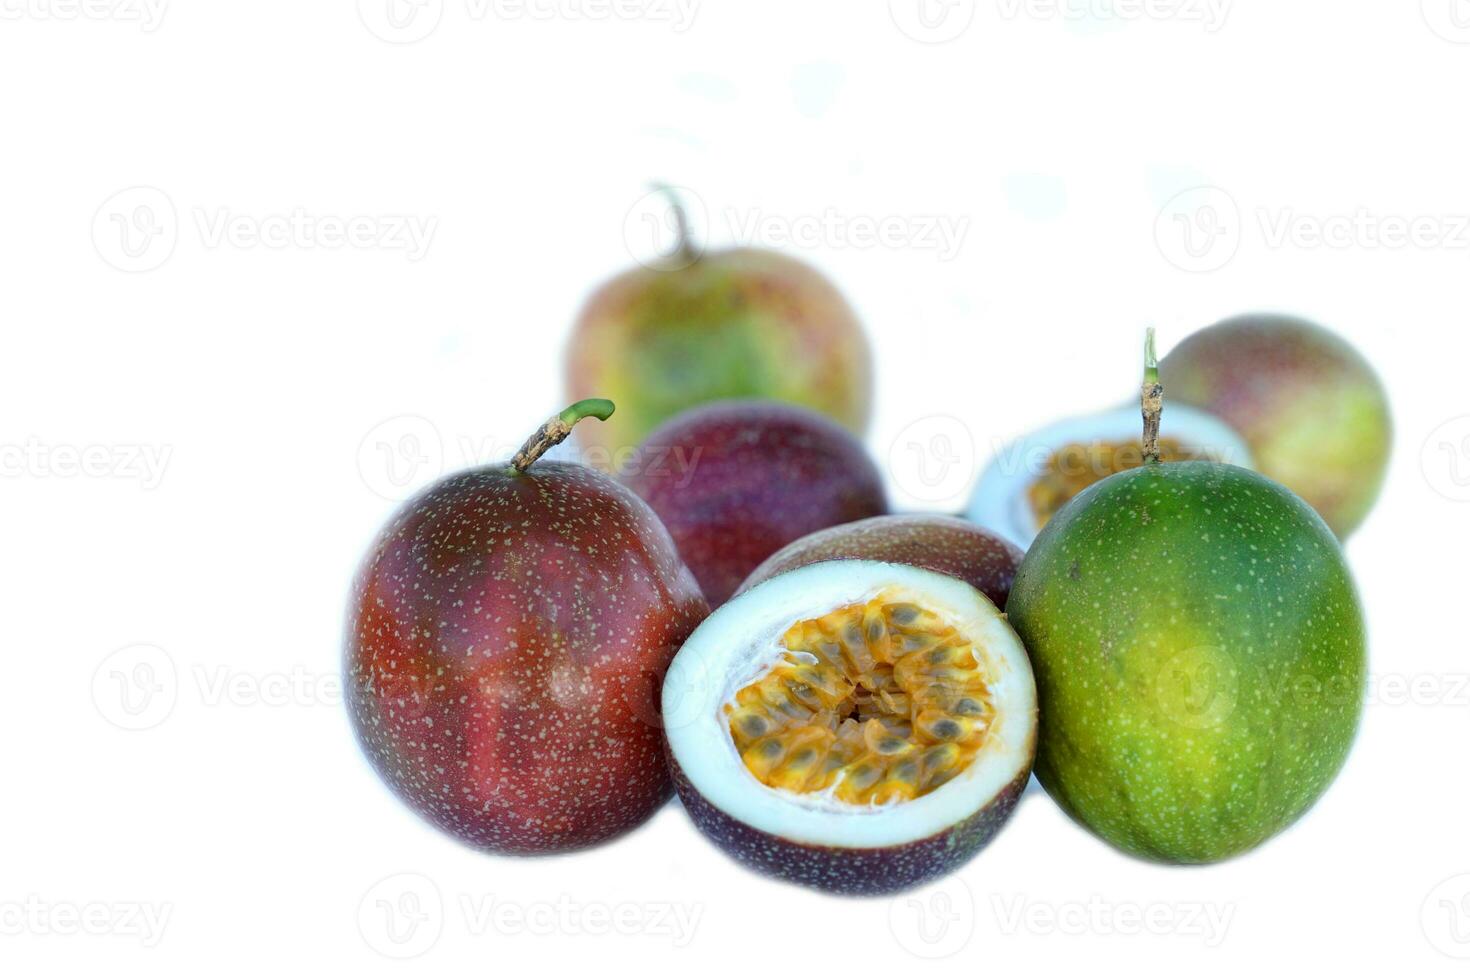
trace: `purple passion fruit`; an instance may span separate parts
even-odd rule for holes
[[[936,515],[891,515],[871,518],[815,532],[779,550],[759,566],[741,587],[741,592],[780,573],[822,561],[838,559],[861,559],[911,565],[962,579],[978,589],[999,608],[1004,608],[1022,553],[1017,547],[968,521],[956,517]]]
[[[1004,824],[1027,782],[1035,749],[1036,707],[1034,683],[1025,652],[1003,617],[979,591],[958,579],[910,566],[845,559],[806,566],[765,580],[717,610],[683,646],[664,684],[663,709],[675,786],[697,827],[736,860],[766,874],[819,889],[850,894],[877,894],[907,889],[956,869],[981,849]]]
[[[539,854],[592,846],[640,825],[672,795],[657,711],[657,694],[670,659],[708,610],[694,580],[658,519],[641,500],[609,478],[583,466],[534,460],[588,413],[604,417],[613,407],[607,402],[580,403],[547,424],[510,464],[471,470],[442,480],[405,504],[371,547],[354,584],[346,643],[345,682],[348,711],[361,747],[383,781],[421,817],[471,846],[498,853]]]
[[[705,406],[676,417],[652,433],[637,457],[649,464],[625,477],[625,482],[655,510],[670,532],[682,557],[694,573],[711,606],[721,605],[760,563],[782,547],[814,531],[885,513],[888,507],[880,473],[859,443],[837,424],[810,410],[769,402],[736,401]]]
[[[1225,321],[1187,337],[1160,363],[1160,375],[1174,404],[1194,405],[1224,420],[1244,436],[1259,471],[1289,488],[1313,506],[1340,538],[1346,538],[1367,517],[1382,487],[1392,445],[1392,422],[1386,392],[1372,367],[1354,348],[1334,334],[1308,321],[1281,315],[1249,315]]]
[[[1359,722],[1366,674],[1365,630],[1355,588],[1336,539],[1314,510],[1284,487],[1246,469],[1210,462],[1163,463],[1150,451],[1144,465],[1096,483],[1063,508],[1032,544],[1015,581],[1006,612],[1035,664],[1042,723],[1036,770],[1039,781],[1068,814],[1097,835],[1127,853],[1172,863],[1213,863],[1250,850],[1290,825],[1321,797],[1345,762]],[[1163,393],[1152,377],[1145,389]]]
[[[748,248],[702,253],[690,242],[676,201],[682,231],[676,268],[638,268],[624,273],[597,290],[584,306],[574,329],[567,355],[567,385],[573,399],[606,393],[619,405],[619,414],[607,425],[578,431],[581,444],[614,453],[638,445],[655,427],[683,411],[708,402],[740,398],[764,398],[805,406],[830,417],[861,437],[866,428],[872,399],[869,344],[853,310],[830,282],[807,264],[771,251]]]

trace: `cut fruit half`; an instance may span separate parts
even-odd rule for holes
[[[848,560],[817,563],[775,576],[728,602],[695,631],[674,660],[663,690],[664,718],[676,788],[697,827],[736,859],[767,874],[830,891],[873,894],[901,890],[949,872],[972,857],[1003,824],[1024,788],[1034,755],[1037,722],[1035,682],[1023,646],[995,606],[970,584],[932,571],[888,563]]]
[[[1082,491],[1112,475],[1142,465],[1139,409],[1131,407],[1059,422],[1013,442],[1000,451],[980,477],[966,517],[1028,548],[1046,522]],[[1160,444],[1162,461],[1209,460],[1249,468],[1253,465],[1245,441],[1228,425],[1207,413],[1173,404],[1163,418]]]

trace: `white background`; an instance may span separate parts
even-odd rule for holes
[[[380,2],[173,2],[161,10],[108,0],[79,12],[68,0],[0,0],[0,331],[0,601],[6,636],[0,715],[7,783],[0,833],[0,973],[132,977],[291,974],[515,976],[881,973],[938,969],[1047,975],[1278,975],[1339,965],[1417,977],[1463,975],[1470,952],[1470,845],[1464,760],[1470,732],[1463,566],[1470,495],[1467,177],[1470,5],[1458,0],[1177,2],[1056,7],[1003,0],[871,3],[716,2],[682,8],[641,0],[606,18],[564,0],[535,9],[433,0],[395,33]],[[953,510],[996,443],[1059,417],[1109,406],[1136,390],[1141,327],[1156,323],[1164,347],[1217,318],[1257,308],[1301,312],[1345,333],[1380,370],[1392,394],[1399,438],[1385,495],[1348,550],[1371,620],[1374,690],[1355,754],[1327,798],[1298,826],[1248,857],[1205,870],[1156,867],[1119,856],[1074,826],[1034,787],[999,840],[952,880],[900,900],[841,901],[747,875],[696,835],[676,805],[615,846],[548,861],[485,858],[424,827],[382,788],[354,747],[336,684],[346,590],[359,556],[400,495],[445,471],[500,456],[562,402],[560,351],[581,299],[602,278],[659,252],[644,189],[656,177],[691,187],[707,241],[772,245],[805,256],[837,280],[871,328],[880,373],[870,447],[889,473],[896,506]],[[332,248],[331,223],[357,218],[364,241]],[[393,229],[406,216],[433,233],[412,252]],[[418,929],[388,933],[384,908],[413,911]],[[951,469],[919,471],[911,442]],[[929,227],[964,228],[948,249]],[[1416,242],[1391,240],[1417,218]],[[881,224],[885,242],[853,240]]]

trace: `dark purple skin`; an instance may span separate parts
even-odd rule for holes
[[[824,560],[855,559],[889,562],[923,568],[964,580],[983,593],[999,610],[1004,608],[1023,553],[1017,546],[967,520],[944,515],[892,515],[872,518],[816,532],[785,547],[763,562],[739,588],[740,593],[775,575]]]
[[[623,480],[658,513],[713,608],[725,602],[762,561],[784,546],[815,531],[886,513],[887,501],[880,474],[859,443],[838,424],[810,410],[770,401],[726,401],[699,407],[675,417],[651,433],[637,454],[638,466]]]
[[[708,802],[693,786],[675,760],[669,759],[677,794],[696,826],[728,855],[745,866],[777,878],[832,893],[855,896],[885,895],[908,890],[953,872],[974,857],[1002,828],[1017,804],[1030,778],[1030,760],[1005,788],[973,816],[940,834],[895,847],[854,849],[813,846],[779,838],[741,823]]]

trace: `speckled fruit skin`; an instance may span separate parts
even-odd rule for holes
[[[1001,610],[1005,607],[1014,577],[1024,554],[1018,547],[966,520],[943,515],[893,515],[876,517],[818,531],[789,544],[764,561],[741,585],[739,593],[778,574],[821,561],[840,559],[860,559],[899,563],[936,571],[969,582]]]
[[[774,836],[739,822],[708,802],[693,786],[673,758],[669,759],[680,801],[697,827],[718,846],[742,865],[779,879],[833,893],[857,896],[889,894],[911,889],[955,871],[982,850],[1006,823],[1030,779],[1029,766],[985,807],[949,831],[897,847],[860,849],[812,846]]]
[[[1359,601],[1337,542],[1318,514],[1282,486],[1245,469],[1214,463],[1152,464],[1110,477],[1077,496],[1045,527],[1022,563],[1006,611],[1032,658],[1040,700],[1041,729],[1036,771],[1042,786],[1079,822],[1123,851],[1167,863],[1212,863],[1249,850],[1292,823],[1321,796],[1344,763],[1360,718],[1366,670],[1365,633]]]
[[[1160,364],[1160,377],[1171,400],[1199,407],[1233,426],[1249,444],[1256,469],[1285,485],[1312,505],[1341,539],[1359,526],[1375,503],[1384,479],[1392,446],[1392,424],[1387,396],[1373,369],[1351,346],[1330,332],[1307,321],[1280,315],[1251,315],[1230,319],[1185,338]]]
[[[815,531],[885,513],[888,507],[880,473],[857,441],[838,425],[813,411],[771,402],[732,400],[694,409],[675,418],[651,433],[637,457],[649,464],[625,476],[625,481],[663,520],[712,607],[723,604],[761,562],[783,546]]]
[[[470,471],[447,478],[410,501],[393,518],[369,552],[354,584],[344,660],[347,704],[361,747],[380,776],[416,813],[469,845],[501,854],[543,854],[595,845],[640,825],[672,794],[656,707],[663,677],[676,651],[709,610],[664,528],[643,502],[610,479],[582,466],[544,461],[522,474],[501,466]]]
[[[582,427],[576,435],[583,445],[616,452],[638,445],[657,425],[689,408],[712,401],[739,398],[766,398],[806,406],[829,416],[860,436],[866,430],[871,400],[871,357],[866,337],[852,309],[829,281],[807,264],[769,250],[739,249],[707,253],[680,270],[634,269],[605,284],[587,301],[574,330],[567,353],[567,384],[574,399],[596,395],[613,399],[620,410],[606,425]]]

